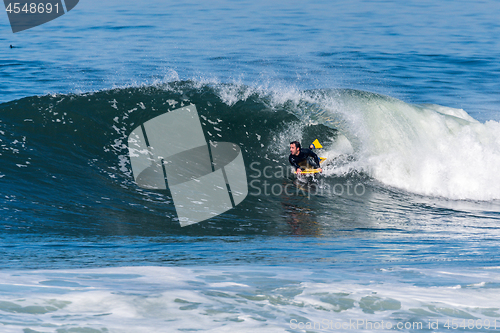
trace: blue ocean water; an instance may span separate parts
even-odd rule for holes
[[[6,15],[0,15],[0,187],[0,268],[0,332],[129,332],[224,331],[305,332],[351,331],[386,332],[497,331],[500,327],[500,303],[496,297],[500,284],[499,241],[500,231],[500,116],[499,107],[500,6],[499,2],[415,1],[216,1],[150,2],[89,0],[80,2],[70,13],[43,25],[13,35]],[[170,192],[142,189],[134,182],[126,139],[133,129],[149,119],[185,105],[196,104],[207,140],[234,142],[242,148],[250,194],[240,205],[217,217],[186,227],[180,227]],[[320,153],[329,159],[323,175],[314,182],[301,182],[286,172],[289,141],[312,142],[316,137],[326,146]]]

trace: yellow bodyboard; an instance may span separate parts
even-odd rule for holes
[[[312,144],[316,149],[323,148],[323,147],[320,143],[318,139],[315,139]]]

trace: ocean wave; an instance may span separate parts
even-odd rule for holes
[[[64,221],[68,216],[81,215],[91,220],[96,214],[112,220],[118,216],[127,223],[145,215],[178,224],[169,191],[150,191],[138,188],[133,179],[127,144],[127,139],[133,129],[146,121],[171,110],[191,104],[197,105],[206,140],[232,142],[240,145],[247,170],[252,162],[259,162],[261,166],[288,168],[288,142],[298,140],[307,143],[317,138],[326,146],[320,154],[328,158],[324,179],[331,184],[339,179],[369,179],[385,187],[432,197],[467,200],[494,200],[500,198],[500,176],[496,171],[500,165],[500,124],[492,120],[481,124],[464,111],[435,105],[413,105],[387,96],[355,90],[299,90],[292,88],[249,87],[242,84],[225,84],[210,82],[177,81],[149,86],[120,88],[90,93],[28,97],[0,105],[1,120],[0,124],[1,156],[0,180],[4,190],[4,215],[18,220],[17,211],[37,210],[48,213],[53,219]],[[248,197],[247,211],[256,202],[269,199],[261,196]],[[236,219],[248,220],[249,216],[242,213]],[[283,183],[283,179],[273,179],[277,183]]]

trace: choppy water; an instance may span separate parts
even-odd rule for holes
[[[2,332],[35,332],[246,331],[260,329],[267,332],[366,331],[449,331],[457,325],[460,331],[496,330],[500,325],[500,304],[495,296],[499,287],[500,151],[498,41],[500,7],[496,2],[464,3],[321,2],[217,2],[150,3],[86,1],[56,21],[13,35],[5,14],[0,24],[3,50],[0,54],[0,182],[1,186],[0,327]],[[206,140],[232,142],[241,146],[250,191],[242,204],[212,219],[181,229],[170,191],[141,189],[134,181],[126,141],[132,130],[145,121],[189,103],[197,107]],[[318,137],[325,147],[319,154],[329,158],[323,175],[313,184],[299,183],[287,170],[288,143],[293,139],[309,143]]]

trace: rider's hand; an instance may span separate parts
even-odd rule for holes
[[[302,170],[299,168],[297,168],[296,172],[297,174],[301,174]]]

